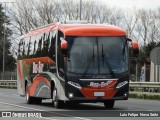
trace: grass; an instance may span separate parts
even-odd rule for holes
[[[143,99],[156,100],[160,100],[160,95],[144,95],[140,94],[142,95],[134,94],[129,94],[129,98]]]
[[[11,89],[17,89],[17,87],[13,87],[9,86],[11,87],[7,86],[8,87],[4,86],[0,86],[0,88]]]

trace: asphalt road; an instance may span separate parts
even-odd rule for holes
[[[156,115],[160,116],[160,101],[143,100],[131,99],[123,101],[116,101],[115,104],[114,108],[110,110],[105,109],[103,103],[86,103],[75,105],[65,105],[63,109],[55,109],[52,104],[50,100],[44,100],[43,99],[42,104],[38,105],[34,104],[30,105],[26,104],[25,97],[20,97],[18,94],[16,89],[0,89],[0,116],[2,116],[2,112],[7,111],[12,111],[12,116],[14,111],[15,112],[20,113],[22,114],[37,112],[38,116],[40,112],[44,117],[38,118],[22,118],[24,119],[31,120],[47,120],[97,120],[108,120],[106,119],[113,120],[160,120],[160,117],[156,117]],[[14,117],[10,118],[6,117],[0,117],[0,120],[23,120],[19,117]],[[144,117],[136,117],[137,113],[138,115],[141,113],[144,115],[148,115],[148,113],[150,117],[142,116]],[[127,116],[124,115],[127,114]],[[152,114],[153,116],[150,115]]]

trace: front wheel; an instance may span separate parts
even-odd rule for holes
[[[62,108],[64,104],[64,101],[60,100],[59,100],[57,92],[57,90],[58,89],[54,88],[53,93],[53,99],[52,97],[53,103],[55,108]]]
[[[108,100],[110,101],[105,101],[104,104],[105,108],[110,109],[112,109],[114,106],[115,101],[113,100]]]

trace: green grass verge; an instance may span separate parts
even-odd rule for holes
[[[129,98],[143,99],[156,100],[160,100],[160,95],[143,95],[133,94],[129,94]]]
[[[0,88],[9,89],[17,89],[17,87],[12,87],[0,86]]]

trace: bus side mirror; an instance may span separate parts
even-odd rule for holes
[[[138,57],[139,55],[139,46],[137,41],[132,41],[131,44],[132,45],[133,57]]]
[[[128,38],[127,37],[127,41],[131,43],[131,49],[132,57],[138,57],[139,55],[139,46],[137,41],[132,40]]]
[[[66,56],[67,54],[67,50],[68,44],[66,40],[61,40],[61,53]]]

